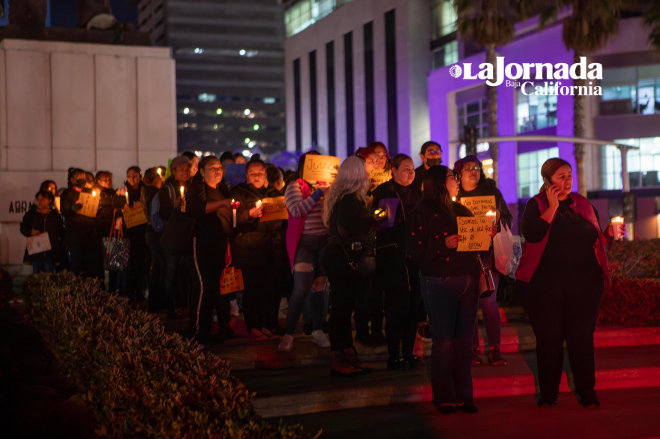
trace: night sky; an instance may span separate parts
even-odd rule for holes
[[[76,8],[76,0],[51,0],[51,26],[62,28],[75,28],[77,15]],[[127,0],[110,0],[111,7],[113,14],[117,19],[119,23],[123,23],[132,22],[137,27],[137,8],[126,6]]]

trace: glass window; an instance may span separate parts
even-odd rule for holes
[[[482,98],[482,99],[457,105],[458,111],[458,127],[459,137],[462,140],[465,125],[473,125],[477,128],[477,137],[487,137],[489,132],[488,127],[488,113],[486,97]]]
[[[554,158],[559,156],[558,146],[527,153],[518,154],[518,197],[522,199],[530,198],[537,194],[542,185],[541,168],[544,162],[550,158]]]
[[[331,13],[337,6],[337,0],[301,0],[293,5],[285,11],[285,23],[287,36],[295,35]],[[342,4],[348,3],[346,0]]]
[[[459,58],[458,53],[458,41],[455,40],[448,43],[443,46],[438,48],[433,51],[433,69],[454,64],[458,62]]]
[[[525,95],[520,88],[517,88],[517,132],[522,133],[550,127],[557,125],[557,96],[552,95],[548,96],[538,95]]]
[[[600,115],[623,114],[655,114],[660,113],[660,64],[642,66],[610,69],[603,69],[603,79],[600,83],[603,89],[600,105]]]
[[[457,16],[451,0],[432,0],[431,9],[432,7],[432,40],[435,40],[456,31],[456,26]]]
[[[651,187],[660,186],[659,176],[660,170],[660,137],[651,138],[631,139],[618,139],[614,142],[638,146],[639,150],[630,150],[627,155],[627,165],[631,188],[640,187]],[[602,183],[603,189],[610,190],[618,190],[622,189],[621,163],[621,155],[618,149],[614,146],[604,146],[602,149]]]

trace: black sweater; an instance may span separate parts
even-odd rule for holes
[[[248,183],[241,183],[233,188],[231,193],[232,199],[240,203],[237,213],[237,226],[234,230],[232,248],[234,262],[237,267],[250,267],[262,265],[269,262],[272,256],[272,229],[268,222],[261,223],[259,218],[251,218],[248,212],[256,206],[256,202],[266,197],[267,189],[263,187],[258,189]]]
[[[407,251],[413,261],[421,266],[421,275],[432,277],[469,276],[479,276],[480,268],[477,258],[477,252],[458,252],[456,248],[446,248],[445,238],[458,233],[456,216],[474,216],[467,208],[456,202],[452,203],[454,217],[440,207],[434,200],[423,200],[412,212],[408,221],[406,234],[407,242]],[[486,252],[480,252],[482,259]]]
[[[62,216],[66,219],[66,229],[65,236],[66,242],[70,245],[79,245],[90,239],[98,237],[96,230],[95,218],[88,217],[77,213],[81,208],[80,204],[76,205],[80,197],[80,193],[72,188],[68,188],[61,194],[60,203]],[[84,188],[83,192],[92,194],[92,190]]]
[[[31,237],[33,229],[43,233],[44,232],[48,233],[51,246],[51,250],[45,252],[32,255],[27,255],[27,251],[23,262],[31,262],[41,260],[47,257],[58,263],[60,252],[60,248],[65,232],[62,217],[56,209],[51,210],[48,214],[39,213],[36,208],[26,213],[20,227],[21,233],[27,237]]]
[[[395,198],[399,198],[400,200],[396,213],[393,227],[376,231],[376,242],[377,248],[394,244],[405,253],[405,224],[406,220],[421,200],[422,194],[420,190],[413,184],[406,186],[402,186],[392,180],[382,184],[375,189],[373,194],[372,209],[374,211],[379,208],[379,204],[382,199]]]
[[[329,241],[341,244],[348,248],[355,242],[362,242],[363,253],[369,252],[373,247],[375,234],[373,228],[376,222],[373,213],[357,195],[355,192],[350,194],[346,194],[333,206],[329,222]]]
[[[186,194],[186,214],[193,216],[196,220],[194,231],[194,235],[197,239],[197,246],[201,248],[209,249],[223,258],[228,236],[231,232],[232,222],[232,210],[227,208],[222,208],[210,213],[206,213],[206,204],[210,202],[222,201],[226,199],[228,194],[224,194],[217,188],[213,188],[205,184],[202,179],[201,174],[197,173],[193,178],[190,186]]]
[[[521,224],[521,232],[526,241],[533,243],[541,242],[550,228],[550,232],[546,246],[537,269],[532,279],[544,281],[555,281],[560,273],[562,278],[590,275],[600,276],[602,271],[595,256],[594,244],[598,239],[598,232],[591,223],[570,208],[572,201],[571,196],[560,202],[551,227],[541,216],[538,204],[535,199],[530,199],[526,206]],[[597,217],[597,212],[594,208]]]
[[[125,202],[125,197],[119,196],[116,193],[114,189],[103,189],[100,194],[99,210],[98,211],[95,220],[97,236],[108,237],[112,226],[113,217],[116,210],[116,217],[121,217],[121,209]]]

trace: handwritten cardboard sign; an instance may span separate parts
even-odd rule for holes
[[[491,239],[488,233],[492,224],[492,219],[485,217],[457,217],[459,241],[457,251],[463,252],[470,251],[489,251]]]
[[[392,175],[391,170],[372,170],[370,174],[371,186],[372,191],[377,187],[382,184],[392,179]]]
[[[262,200],[263,205],[264,209],[264,215],[260,218],[260,222],[264,222],[276,220],[288,220],[288,212],[286,207],[285,198],[283,195],[282,197],[266,198]]]
[[[303,174],[303,179],[312,183],[317,182],[333,183],[335,179],[341,162],[340,158],[332,156],[312,155],[306,155]]]
[[[125,224],[127,228],[131,228],[148,222],[146,208],[141,204],[139,205],[134,205],[132,208],[128,207],[124,208],[122,212]]]
[[[480,196],[478,197],[465,197],[460,199],[460,203],[471,211],[473,215],[478,216],[484,216],[489,210],[494,212],[497,208],[495,198],[495,196]]]
[[[223,270],[220,282],[221,291],[221,295],[230,294],[238,291],[242,291],[244,288],[243,276],[241,270],[233,267],[228,267]]]
[[[42,253],[48,251],[52,249],[48,233],[44,232],[35,236],[27,237],[27,247],[28,255],[33,255],[38,253]]]
[[[229,163],[224,165],[225,169],[224,176],[225,181],[229,186],[234,187],[241,183],[247,182],[246,168],[246,164],[237,164]]]
[[[97,214],[100,201],[100,195],[93,195],[89,193],[84,193],[84,192],[80,194],[79,200],[82,205],[82,207],[77,213],[88,217],[95,218]]]

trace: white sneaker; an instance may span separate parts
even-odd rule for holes
[[[322,330],[316,330],[312,331],[312,338],[315,344],[320,347],[325,348],[330,347],[330,343],[327,337]]]
[[[230,315],[236,317],[240,316],[240,312],[237,301],[236,300],[232,300],[231,303],[231,308]]]
[[[290,352],[292,348],[294,340],[294,339],[293,335],[286,334],[283,338],[278,347],[278,351],[283,352]]]

